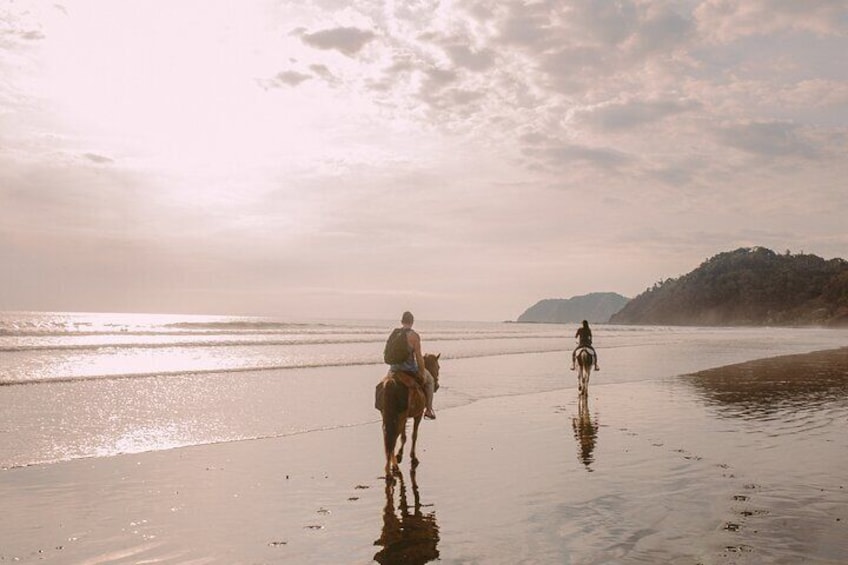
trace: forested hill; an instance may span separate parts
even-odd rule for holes
[[[786,326],[811,325],[848,326],[848,262],[842,259],[826,260],[811,254],[777,254],[765,247],[739,249],[714,256],[686,275],[658,283],[632,300],[610,319],[611,323],[632,324],[705,325],[782,325]]]

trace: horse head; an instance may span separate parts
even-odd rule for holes
[[[440,367],[439,362],[440,354],[426,354],[424,357],[424,361],[425,369],[430,372],[433,377],[434,381],[434,391],[437,391],[439,387],[439,373]]]

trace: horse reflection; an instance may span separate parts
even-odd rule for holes
[[[439,531],[434,511],[422,512],[419,489],[416,480],[416,473],[414,469],[410,470],[413,498],[413,506],[411,510],[408,503],[407,494],[402,474],[398,474],[399,498],[397,512],[395,508],[395,483],[386,482],[386,503],[383,514],[383,526],[381,537],[373,544],[384,547],[374,555],[374,560],[381,564],[423,564],[439,558],[438,544],[439,538]]]
[[[583,395],[579,395],[578,415],[572,419],[572,424],[574,432],[574,436],[578,444],[578,458],[584,465],[589,472],[593,471],[591,465],[594,460],[593,454],[596,444],[598,432],[598,424],[597,417],[593,420],[590,414],[588,396]]]

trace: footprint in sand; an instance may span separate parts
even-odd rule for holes
[[[716,466],[724,471],[728,471],[732,468],[729,464],[723,463],[718,463],[720,464],[716,464]],[[723,472],[722,477],[731,479],[735,478],[735,474],[730,472]]]
[[[744,517],[748,517],[766,515],[770,512],[766,510],[743,510],[738,513]]]
[[[725,547],[726,551],[733,553],[749,553],[753,551],[753,548],[750,546],[741,544],[739,545],[733,545]]]
[[[358,484],[353,488],[356,490],[362,490],[369,489],[370,485]],[[357,501],[361,498],[358,496],[350,496],[347,500],[351,502],[356,501]]]

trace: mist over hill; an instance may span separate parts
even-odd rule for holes
[[[627,324],[701,325],[771,325],[800,326],[805,325],[848,326],[848,262],[840,258],[828,260],[809,254],[778,254],[767,248],[755,247],[720,253],[707,260],[691,272],[678,278],[661,281],[633,299],[610,319],[610,323]]]
[[[585,319],[593,323],[605,323],[630,300],[620,294],[609,292],[576,296],[568,299],[544,299],[529,308],[517,318],[517,322],[556,323],[565,323],[580,322]]]

